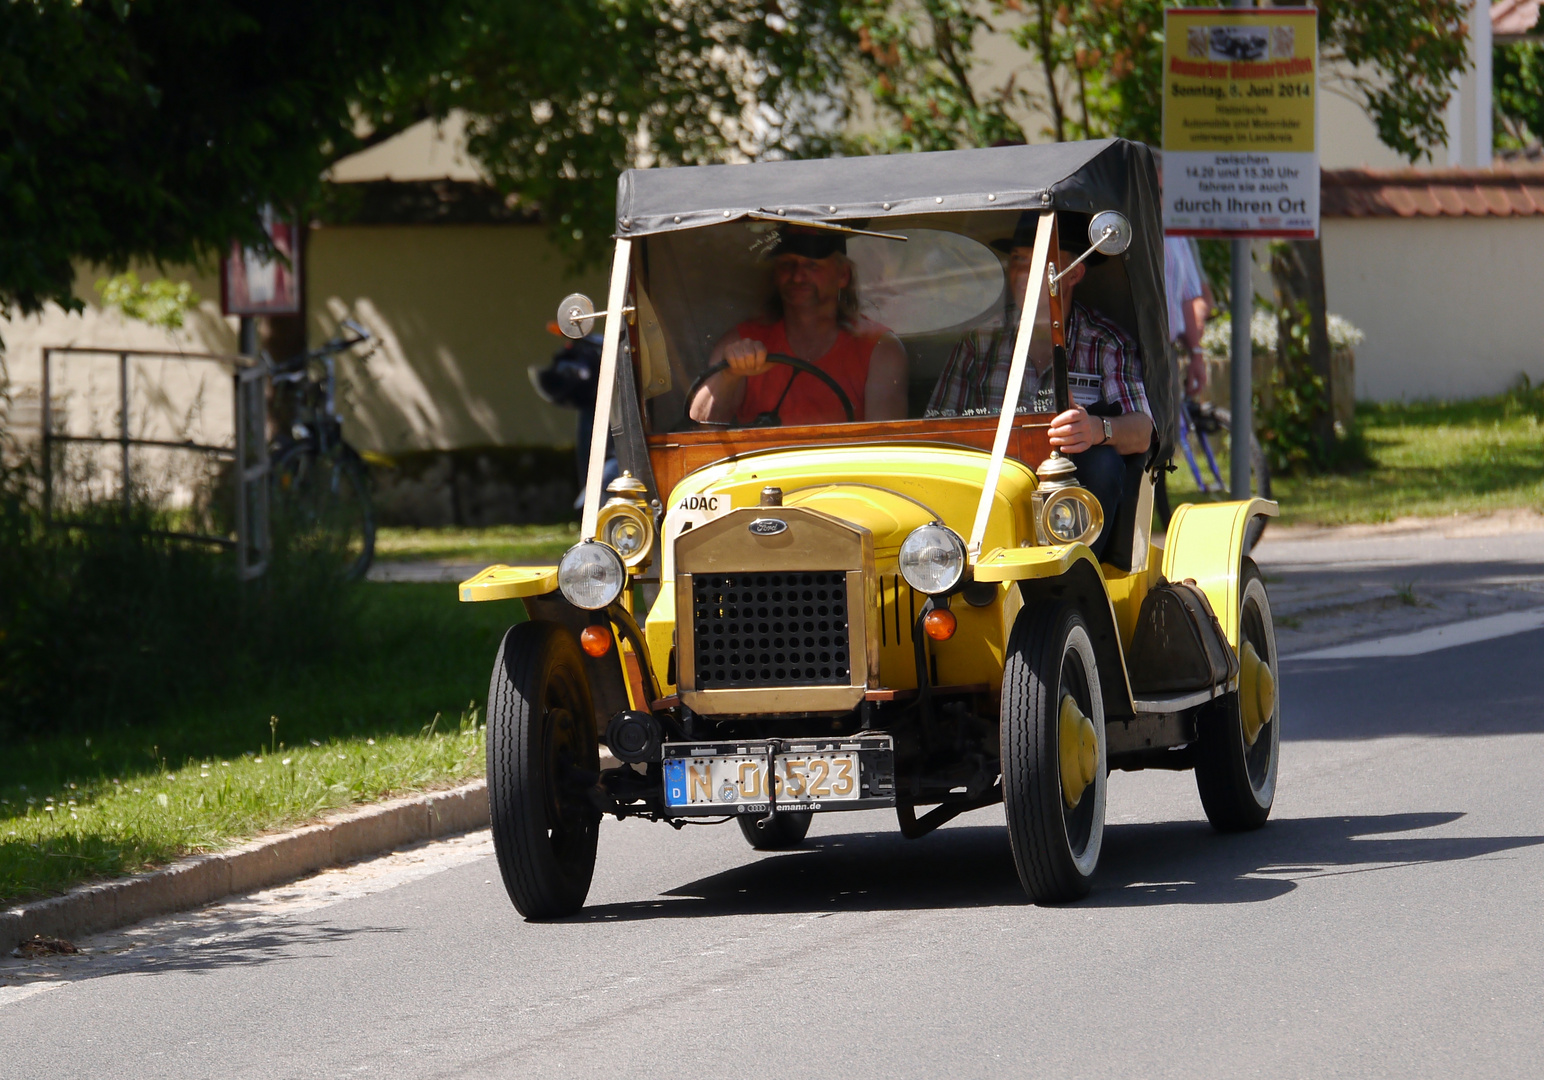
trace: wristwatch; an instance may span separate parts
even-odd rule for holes
[[[1104,445],[1110,443],[1113,438],[1113,431],[1110,419],[1106,417],[1100,417],[1103,428],[1103,442],[1099,445]]]

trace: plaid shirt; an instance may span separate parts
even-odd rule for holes
[[[1005,328],[1017,328],[1019,318],[1016,306],[1009,307],[1001,324],[971,330],[955,347],[930,399],[925,413],[926,417],[992,414],[999,413],[1009,374],[1014,335]],[[1074,301],[1067,319],[1068,374],[1090,376],[1100,380],[1099,400],[1119,406],[1121,414],[1140,412],[1152,415],[1144,391],[1140,349],[1127,333],[1114,322]],[[1051,368],[1039,374],[1032,363],[1027,364],[1018,412],[1054,413],[1054,388]]]

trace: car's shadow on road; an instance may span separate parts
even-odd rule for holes
[[[1456,812],[1280,819],[1251,834],[1218,835],[1202,821],[1109,826],[1092,892],[1080,905],[1098,907],[1134,907],[1171,904],[1224,904],[1268,901],[1289,892],[1306,879],[1482,858],[1544,843],[1544,836],[1474,837],[1403,835],[1448,825],[1464,816]],[[738,867],[671,888],[653,900],[587,907],[574,921],[614,921],[752,914],[930,909],[1021,905],[1027,902],[1016,875],[1004,827],[964,824],[909,842],[896,833],[870,832],[820,836],[795,852],[769,855]]]

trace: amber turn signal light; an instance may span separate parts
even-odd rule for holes
[[[580,635],[580,643],[583,650],[586,654],[594,658],[602,657],[610,650],[612,643],[612,634],[608,627],[598,625],[585,626]]]
[[[929,637],[937,641],[945,641],[953,636],[957,628],[957,620],[953,613],[946,609],[936,609],[927,613],[923,621],[924,630]]]

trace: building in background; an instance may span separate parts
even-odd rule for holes
[[[426,122],[334,166],[335,207],[310,230],[306,257],[304,334],[312,345],[329,338],[350,315],[369,327],[381,344],[367,360],[345,360],[341,400],[348,438],[383,462],[380,485],[388,516],[426,523],[532,520],[564,515],[572,500],[573,413],[542,402],[527,378],[528,367],[545,363],[559,343],[545,331],[558,299],[570,291],[604,292],[604,268],[576,274],[532,213],[497,196],[465,154],[462,126],[454,117],[445,124]],[[1498,392],[1522,374],[1544,382],[1535,293],[1544,273],[1544,167],[1518,161],[1493,170],[1490,151],[1489,40],[1508,41],[1534,33],[1540,0],[1476,0],[1475,67],[1465,75],[1447,117],[1452,143],[1437,161],[1414,169],[1378,141],[1374,126],[1356,104],[1334,91],[1335,70],[1324,68],[1320,98],[1323,235],[1329,307],[1367,332],[1355,365],[1357,396],[1378,400],[1473,396]],[[76,293],[88,304],[81,315],[54,310],[4,326],[12,398],[10,428],[24,435],[39,423],[38,372],[42,346],[70,344],[229,352],[236,348],[235,323],[219,316],[218,280],[187,273],[203,300],[183,330],[175,333],[135,323],[96,303],[95,270],[82,267]],[[1001,34],[979,44],[989,81],[1041,79],[1028,55]],[[169,391],[158,406],[175,419],[190,405]],[[1038,132],[1046,120],[1026,115],[1026,130]]]

